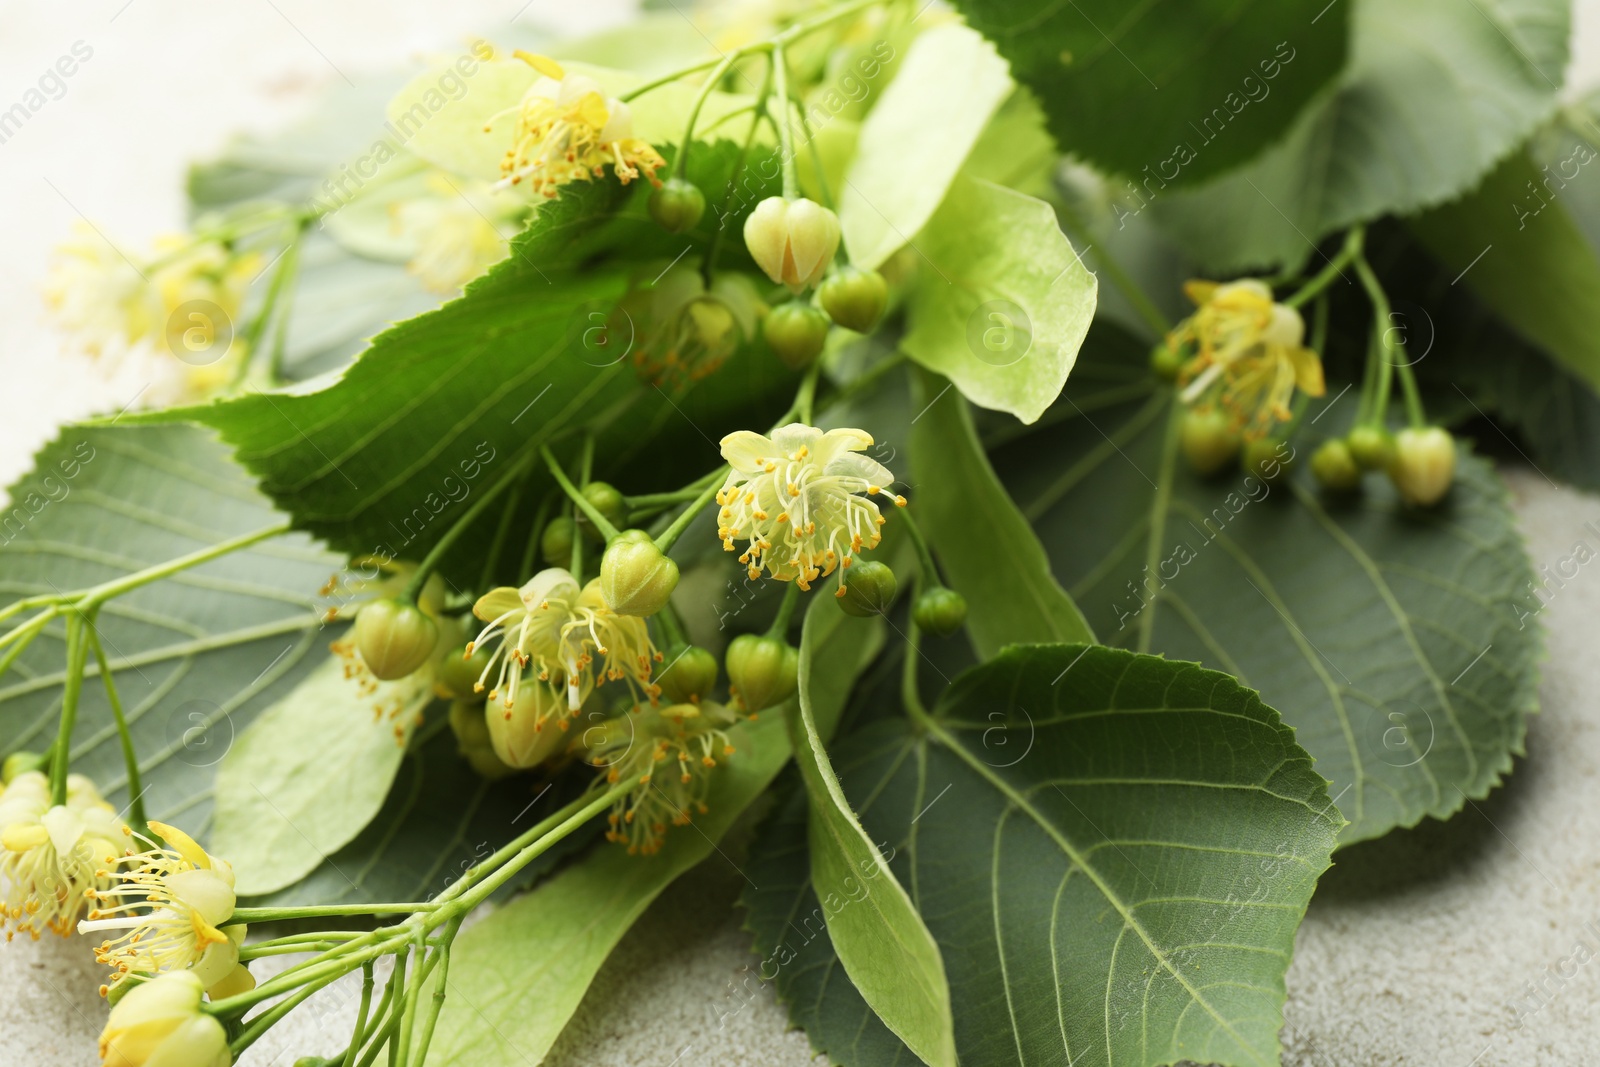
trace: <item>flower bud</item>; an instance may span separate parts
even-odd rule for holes
[[[1239,453],[1240,437],[1224,413],[1216,408],[1190,409],[1184,415],[1180,430],[1180,438],[1183,451],[1192,468],[1202,477],[1216,474],[1232,463]]]
[[[558,516],[550,519],[541,535],[540,544],[541,555],[546,565],[554,567],[567,567],[571,561],[573,541],[576,529],[573,520],[566,516]]]
[[[883,314],[888,302],[888,284],[879,272],[846,265],[824,281],[819,288],[819,296],[822,307],[835,324],[860,333],[870,332]]]
[[[1395,456],[1387,472],[1406,503],[1419,506],[1431,506],[1447,495],[1453,481],[1456,461],[1456,446],[1449,432],[1437,426],[1419,429],[1405,429],[1395,435]]]
[[[719,666],[715,656],[704,648],[691,645],[682,647],[667,657],[667,666],[656,679],[667,702],[674,704],[695,703],[709,694],[719,677]]]
[[[1395,453],[1395,438],[1387,430],[1376,426],[1358,426],[1350,431],[1346,439],[1347,446],[1356,463],[1366,470],[1387,470],[1393,460]]]
[[[224,1067],[232,1062],[227,1037],[220,1022],[199,1010],[203,988],[200,978],[188,971],[166,972],[129,990],[112,1009],[99,1040],[100,1055],[106,1067]]]
[[[1172,382],[1176,381],[1183,366],[1193,354],[1193,345],[1175,344],[1169,340],[1163,340],[1151,350],[1150,365],[1155,374],[1164,381]]]
[[[756,711],[779,704],[795,692],[798,682],[799,653],[780,638],[747,634],[736,638],[730,643],[725,656],[725,664],[733,693],[747,710]]]
[[[547,761],[561,752],[569,742],[569,734],[566,702],[562,693],[549,684],[525,678],[511,707],[495,702],[487,705],[485,718],[494,755],[511,768],[526,769]]]
[[[1262,438],[1249,442],[1244,448],[1243,465],[1246,472],[1257,477],[1267,484],[1275,484],[1287,476],[1293,467],[1293,450],[1283,441],[1271,438]]]
[[[956,632],[963,625],[967,612],[967,602],[958,592],[942,586],[931,586],[917,598],[913,610],[913,618],[918,628],[940,637],[946,637]]]
[[[29,772],[42,770],[45,764],[45,757],[37,753],[22,751],[17,751],[8,756],[0,766],[0,784],[10,784],[19,776]]]
[[[884,614],[892,603],[896,592],[896,579],[891,569],[880,561],[860,562],[841,574],[841,583],[836,594],[838,605],[845,613],[857,617],[870,617]]]
[[[488,649],[475,647],[470,656],[464,646],[458,646],[445,654],[437,668],[436,687],[444,696],[461,701],[484,701],[485,694],[476,690],[476,683],[484,674],[491,660],[491,654]]]
[[[754,260],[771,279],[797,293],[818,283],[835,255],[840,237],[840,224],[835,213],[805,198],[790,201],[779,195],[762,200],[745,220],[744,231],[746,246]]]
[[[624,496],[613,486],[607,482],[593,481],[583,487],[582,494],[589,504],[613,526],[619,528],[627,524],[627,506]],[[602,540],[601,535],[583,511],[578,510],[576,520],[578,528],[593,541]]]
[[[394,680],[408,676],[427,661],[438,640],[437,624],[414,604],[397,599],[383,599],[367,603],[358,613],[354,627],[355,644],[368,668],[379,680]]]
[[[459,753],[481,777],[492,781],[515,773],[515,768],[509,766],[496,755],[487,716],[503,716],[504,709],[499,703],[487,708],[482,701],[456,700],[451,706],[449,713],[449,725],[457,741]]]
[[[824,348],[829,327],[828,317],[820,310],[802,301],[794,300],[772,309],[763,320],[762,332],[768,344],[783,363],[792,369],[803,369],[815,360]]]
[[[688,180],[672,176],[653,191],[648,202],[650,216],[669,233],[682,233],[694,228],[703,216],[705,208],[705,197],[699,188]]]
[[[1359,487],[1362,473],[1344,440],[1335,438],[1324,442],[1311,457],[1311,471],[1324,488],[1339,492],[1350,491]]]
[[[679,566],[657,547],[644,530],[626,530],[613,539],[603,554],[600,569],[601,592],[610,608],[618,614],[646,617],[656,614],[667,604],[679,578]]]

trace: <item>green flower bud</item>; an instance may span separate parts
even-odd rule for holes
[[[695,227],[703,216],[705,208],[705,197],[699,188],[687,179],[672,177],[663,182],[651,195],[648,204],[648,210],[654,220],[670,233],[683,233]]]
[[[458,744],[458,752],[480,776],[489,780],[497,780],[515,773],[515,769],[501,760],[495,751],[487,716],[503,713],[505,709],[499,704],[486,708],[482,702],[458,700],[451,704],[448,722]]]
[[[45,758],[41,754],[24,751],[17,751],[8,756],[0,766],[0,784],[9,784],[21,774],[44,770]]]
[[[690,645],[681,647],[667,656],[667,666],[655,680],[660,687],[664,698],[672,704],[694,703],[708,695],[719,677],[719,665],[715,656],[704,648]]]
[[[1233,462],[1239,453],[1240,437],[1224,413],[1214,408],[1188,410],[1184,415],[1180,430],[1180,438],[1182,449],[1192,468],[1203,477],[1216,474]]]
[[[485,706],[485,718],[494,755],[511,768],[524,769],[543,763],[560,754],[571,740],[566,696],[562,690],[534,679],[524,679],[518,690],[515,702],[508,708],[499,700]]]
[[[1152,349],[1150,357],[1150,365],[1155,374],[1163,380],[1171,382],[1176,381],[1181,369],[1193,353],[1188,346],[1174,346],[1164,340]]]
[[[1436,426],[1420,429],[1405,429],[1395,435],[1395,456],[1387,472],[1406,503],[1419,506],[1432,506],[1446,495],[1452,485],[1456,462],[1456,445],[1448,431]]]
[[[541,536],[540,547],[542,559],[549,566],[566,568],[571,562],[573,540],[576,534],[576,528],[572,519],[566,516],[557,516],[548,522]]]
[[[835,324],[860,333],[870,332],[884,313],[888,300],[888,284],[879,272],[846,265],[824,281],[819,288],[819,296],[822,307]]]
[[[1311,458],[1311,471],[1322,486],[1329,490],[1343,492],[1359,488],[1362,473],[1344,440],[1335,438],[1325,441],[1316,451]]]
[[[491,660],[490,650],[483,648],[475,648],[471,655],[467,654],[465,646],[459,646],[445,654],[438,668],[437,683],[452,699],[467,701],[483,701],[484,693],[476,691],[476,685]]]
[[[438,630],[434,621],[413,604],[396,598],[371,601],[360,609],[354,625],[354,640],[364,662],[375,677],[381,680],[394,680],[410,675],[427,661],[438,641]]]
[[[1346,440],[1351,455],[1362,468],[1368,470],[1387,470],[1393,460],[1395,453],[1395,440],[1393,435],[1383,428],[1374,426],[1360,426],[1351,430]]]
[[[732,692],[746,710],[757,711],[779,704],[795,692],[798,682],[798,652],[780,638],[747,634],[736,638],[730,643],[725,656],[725,664]]]
[[[823,351],[829,327],[828,315],[802,301],[794,300],[772,309],[763,320],[763,335],[774,352],[787,367],[798,370],[807,367]]]
[[[967,603],[960,593],[946,587],[936,585],[928,588],[917,598],[913,610],[913,619],[919,628],[936,636],[945,637],[954,633],[963,625],[967,612]]]
[[[1293,468],[1293,451],[1285,442],[1270,438],[1262,438],[1250,442],[1244,447],[1243,464],[1245,471],[1269,484],[1274,484],[1286,477]]]
[[[679,566],[657,547],[644,530],[627,530],[612,540],[603,554],[600,569],[601,591],[608,605],[618,614],[646,617],[656,614],[666,605],[679,579]]]
[[[627,506],[624,496],[613,486],[605,482],[593,481],[583,487],[582,494],[592,507],[614,526],[619,528],[625,526],[627,521]],[[601,535],[583,512],[579,509],[576,520],[578,528],[592,540],[601,540]]]
[[[892,603],[896,592],[896,579],[891,569],[880,561],[859,562],[841,573],[841,584],[836,594],[838,606],[847,614],[858,617],[869,617],[883,614]]]

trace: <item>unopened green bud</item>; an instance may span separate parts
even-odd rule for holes
[[[454,700],[483,701],[484,694],[476,690],[476,686],[491,661],[491,654],[488,648],[475,647],[469,656],[464,646],[459,646],[445,654],[438,667],[437,682]]]
[[[627,505],[623,494],[607,482],[593,481],[583,487],[582,494],[586,501],[613,526],[619,528],[627,524]],[[577,512],[577,527],[593,540],[602,540],[601,536],[582,509]]]
[[[565,568],[570,565],[576,528],[572,519],[566,516],[557,516],[548,522],[541,536],[540,545],[541,556],[548,566]]]
[[[1443,428],[1430,427],[1419,429],[1405,429],[1396,434],[1394,459],[1387,472],[1407,504],[1426,506],[1434,505],[1447,494],[1453,482],[1456,460],[1456,447],[1452,436]]]
[[[41,754],[24,751],[17,751],[8,756],[0,766],[0,783],[9,784],[21,774],[44,769],[45,757]]]
[[[384,599],[370,602],[359,610],[354,627],[354,637],[357,650],[373,675],[380,680],[394,680],[410,675],[427,661],[438,641],[437,624],[414,604],[398,599]]]
[[[1387,470],[1395,456],[1395,440],[1393,435],[1383,428],[1374,426],[1360,426],[1351,430],[1346,440],[1350,453],[1358,465],[1367,470]]]
[[[736,638],[730,643],[725,656],[725,664],[733,693],[747,710],[756,711],[776,705],[787,699],[797,689],[799,659],[797,651],[780,638],[747,634]]]
[[[1185,347],[1175,346],[1164,340],[1152,349],[1150,357],[1150,365],[1156,375],[1167,382],[1176,381],[1183,366],[1193,353]]]
[[[603,555],[600,568],[601,591],[608,605],[618,614],[645,617],[653,615],[665,607],[679,579],[679,566],[657,547],[645,531],[628,529],[611,541]]]
[[[772,309],[763,320],[763,335],[773,351],[786,366],[798,370],[807,367],[824,349],[830,321],[824,312],[796,299]]]
[[[653,219],[670,233],[683,233],[695,227],[703,216],[705,208],[705,197],[699,188],[687,179],[672,177],[663,182],[650,196],[648,208]]]
[[[1240,451],[1240,437],[1225,414],[1216,408],[1190,409],[1184,415],[1180,430],[1180,438],[1183,451],[1191,466],[1200,476],[1211,476],[1221,471],[1234,461]]]
[[[513,703],[509,708],[501,701],[491,701],[485,706],[484,713],[493,752],[504,764],[517,769],[526,769],[544,762],[561,753],[571,739],[568,727],[568,710],[564,691],[530,678],[524,678]]]
[[[892,604],[896,591],[896,579],[891,569],[880,561],[859,562],[841,573],[841,583],[836,594],[838,605],[847,614],[858,617],[869,617],[883,614]]]
[[[1311,471],[1322,486],[1332,491],[1343,492],[1356,489],[1360,484],[1362,472],[1344,440],[1335,438],[1325,441],[1316,451],[1311,458]]]
[[[1289,474],[1293,467],[1294,451],[1286,442],[1270,438],[1264,438],[1249,442],[1244,448],[1243,465],[1246,472],[1269,484],[1275,484]]]
[[[459,753],[482,778],[496,780],[515,773],[515,769],[503,762],[495,752],[487,716],[502,713],[505,709],[498,703],[488,708],[481,702],[457,700],[451,706],[449,713],[449,725],[457,741]]]
[[[919,628],[937,636],[945,637],[954,633],[963,625],[967,612],[967,603],[960,593],[946,587],[936,585],[927,589],[917,598],[913,610],[913,619]]]
[[[870,332],[882,316],[888,301],[888,288],[886,280],[879,272],[846,265],[822,282],[818,292],[822,307],[835,324],[860,333]]]
[[[719,667],[716,657],[706,649],[692,645],[683,647],[667,656],[667,666],[655,680],[660,687],[666,700],[674,704],[693,703],[708,696],[719,676]]]

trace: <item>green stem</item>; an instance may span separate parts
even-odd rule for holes
[[[631,101],[648,92],[679,80],[690,75],[725,64],[727,57],[718,57],[693,64],[656,78],[621,94],[618,99],[625,103]],[[730,52],[728,56],[737,56],[740,51]]]
[[[108,600],[175,573],[248,547],[256,543],[290,532],[290,524],[284,523],[237,537],[91,588],[75,595],[71,594],[58,598],[58,602],[76,599],[81,610],[91,612]]]
[[[925,727],[931,720],[931,716],[921,699],[918,689],[917,673],[920,654],[920,630],[913,620],[908,620],[908,629],[905,642],[901,689],[902,701],[908,715],[919,728]]]
[[[228,1045],[230,1050],[235,1058],[263,1035],[269,1029],[300,1004],[323,988],[328,982],[306,984],[292,995],[250,1021],[245,1030]]]
[[[78,612],[70,612],[66,620],[66,656],[67,668],[63,688],[62,706],[51,775],[52,807],[66,804],[70,742],[80,698],[88,648],[83,633],[86,618]]]
[[[709,483],[699,494],[653,542],[662,553],[668,551],[702,509],[715,498],[721,490],[721,480]],[[717,473],[724,477],[727,468],[723,466]]]
[[[776,122],[780,140],[780,160],[782,172],[782,186],[784,199],[791,201],[799,197],[799,191],[789,114],[790,102],[787,80],[786,58],[782,44],[774,43],[772,55],[772,67],[774,72],[776,93],[781,111],[780,121]]]
[[[418,1001],[423,984],[422,968],[427,958],[426,932],[418,930],[412,955],[416,962],[418,973],[407,989],[398,1038],[395,1047],[391,1051],[391,1061],[399,1067],[405,1067],[408,1062],[412,1035]]]
[[[424,1067],[435,1027],[447,994],[448,977],[451,946],[462,919],[457,919],[446,928],[443,942],[437,951],[436,959],[439,967],[439,976],[432,995],[429,1011],[424,1021],[419,1040],[416,1062],[419,1067]]]
[[[4,675],[19,656],[30,646],[32,642],[43,629],[60,611],[55,605],[51,607],[0,639],[0,646],[8,642],[12,645],[0,659],[0,676]]]
[[[519,580],[532,575],[535,558],[539,551],[544,530],[547,523],[553,502],[549,495],[541,502],[524,548],[517,574]]]
[[[814,417],[814,406],[815,394],[821,369],[821,360],[813,362],[803,376],[797,393],[794,407],[799,422],[810,426]]]
[[[363,965],[363,985],[356,1023],[352,1033],[352,1037],[341,1063],[341,1067],[353,1067],[354,1061],[365,1036],[375,983],[373,964],[369,962]]]
[[[496,481],[486,488],[475,503],[451,526],[425,556],[403,590],[401,598],[415,603],[426,581],[445,554],[497,497],[526,473],[534,454],[529,451],[515,459]]]
[[[348,905],[319,905],[299,907],[274,907],[235,908],[231,922],[259,923],[332,916],[371,916],[397,914],[411,914],[430,911],[439,906],[434,902],[409,903]]]
[[[1381,427],[1385,422],[1392,375],[1398,373],[1402,384],[1410,425],[1417,428],[1427,425],[1421,399],[1411,368],[1403,357],[1404,344],[1391,339],[1392,309],[1384,289],[1363,254],[1358,254],[1352,264],[1373,306],[1374,326],[1381,363],[1374,421]]]
[[[390,1067],[395,1067],[398,1047],[393,1038],[396,1029],[402,1027],[406,1018],[409,1001],[407,997],[407,972],[412,956],[410,946],[408,945],[396,953],[394,967],[390,977],[390,985],[396,989],[390,1017],[384,1028],[385,1040],[389,1046],[389,1054],[388,1059]]]
[[[530,843],[497,870],[458,898],[459,903],[452,909],[456,915],[464,914],[483,901],[527,864],[628,793],[635,786],[632,781],[624,781],[604,792],[554,828],[551,832]]]
[[[673,172],[676,177],[683,178],[686,173],[686,166],[695,127],[699,116],[705,102],[713,90],[719,85],[729,69],[740,56],[739,51],[733,51],[724,56],[711,72],[701,87],[691,107],[684,133],[679,144],[677,155],[674,161]]]
[[[106,659],[94,622],[90,619],[85,627],[99,670],[118,732],[131,799],[129,809],[129,824],[137,833],[148,836],[149,830],[142,799],[143,793],[137,756],[120,697]]]
[[[385,983],[385,989],[372,1020],[370,1032],[363,1037],[361,1044],[371,1042],[371,1046],[359,1061],[360,1067],[369,1067],[383,1046],[383,1036],[389,1029],[393,1022],[391,1009],[395,999],[396,987],[392,979]]]
[[[1363,255],[1364,228],[1357,226],[1348,231],[1342,249],[1323,268],[1295,293],[1282,302],[1289,307],[1299,307],[1325,290],[1335,278],[1341,276],[1342,268]]]
[[[789,627],[798,603],[800,591],[795,583],[791,582],[786,585],[785,592],[777,613],[765,636],[786,640]]]
[[[572,502],[594,525],[607,542],[620,532],[598,510],[569,479],[553,455],[547,447],[541,447],[540,452],[558,484]]]
[[[921,580],[936,586],[942,585],[939,573],[926,540],[917,522],[907,509],[902,509],[900,516],[912,540],[919,564]]]
[[[773,80],[773,67],[769,60],[758,92],[751,122],[738,156],[735,161],[728,181],[728,187],[719,216],[718,225],[713,234],[703,265],[702,274],[707,287],[711,287],[715,268],[727,230],[734,200],[738,193],[738,184],[761,122],[766,115],[766,104]]]
[[[653,617],[662,632],[663,646],[670,649],[688,644],[685,634],[684,627],[675,610],[669,602]]]

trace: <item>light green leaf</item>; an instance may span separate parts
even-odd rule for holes
[[[376,703],[410,698],[397,721],[408,723],[432,697],[431,691],[398,693],[404,683],[380,683],[380,692],[363,694],[356,680],[346,676],[342,661],[329,656],[283,699],[264,711],[240,736],[219,765],[215,787],[215,808],[211,847],[233,864],[239,895],[256,896],[293,884],[356,836],[379,810],[404,756],[404,746],[393,721],[375,713]]]
[[[874,269],[909,242],[932,216],[987,123],[1013,86],[1005,63],[978,33],[958,23],[945,23],[916,36],[900,68],[862,124],[858,152],[851,163],[840,196],[839,216],[844,243],[855,266]]]
[[[1052,209],[1042,201],[986,181],[959,176],[915,243],[922,260],[910,303],[909,331],[901,346],[916,362],[949,378],[967,398],[984,407],[1008,412],[1031,424],[1059,395],[1092,319],[1097,297],[1097,281],[1061,232]]]
[[[1278,1064],[1284,981],[1296,931],[1342,822],[1311,760],[1273,710],[1227,676],[1190,665],[1101,646],[1016,646],[956,679],[925,730],[897,717],[875,723],[836,744],[842,781],[869,838],[893,845],[892,864],[948,960],[957,1050],[964,1064],[1166,1065],[1181,1060],[1230,1065]],[[814,920],[831,909],[795,871],[796,821],[786,812],[765,826],[750,864],[755,888],[744,894],[763,963],[815,1045],[844,1067],[891,1063],[894,1046],[869,1025],[859,993],[838,977],[829,938],[812,933]]]
[[[799,695],[789,714],[790,742],[811,803],[810,831],[811,879],[819,898],[849,901],[827,916],[828,931],[849,978],[880,1019],[928,1065],[954,1067],[956,1059],[948,982],[939,950],[910,899],[853,813],[825,750],[818,719],[836,719],[848,693],[829,685],[838,677],[834,663],[818,659],[818,634],[841,613],[834,605],[818,601],[807,613],[800,653]],[[850,620],[834,628],[859,633],[863,644],[883,627],[875,620]]]
[[[99,631],[139,754],[148,814],[202,836],[208,823],[217,764],[258,714],[284,696],[326,652],[316,595],[342,561],[297,533],[262,542],[134,590],[107,603],[98,616]],[[284,522],[210,432],[190,427],[116,427],[69,427],[37,455],[35,471],[10,488],[11,503],[0,515],[0,606],[26,596],[84,589]],[[65,664],[62,623],[53,621],[0,680],[0,756],[18,750],[43,751],[55,737]],[[72,769],[91,776],[120,808],[128,799],[118,736],[97,670],[91,658],[71,749]]]
[[[1133,5],[1115,0],[1074,0],[1061,4],[1042,4],[1032,0],[955,0],[971,24],[997,43],[1017,79],[1038,95],[1050,118],[1052,131],[1063,150],[1140,181],[1159,172],[1167,183],[1192,183],[1239,165],[1277,139],[1317,91],[1338,73],[1345,60],[1350,3],[1327,4],[1325,0],[1155,0]]]
[[[607,955],[654,898],[680,874],[709,857],[728,828],[773,779],[790,755],[781,714],[768,714],[729,731],[737,754],[720,766],[712,780],[707,813],[697,817],[691,827],[674,828],[657,854],[632,857],[617,845],[603,845],[527,895],[498,910],[463,933],[453,948],[450,989],[430,1054],[443,1067],[469,1067],[504,1062],[540,1062],[557,1038]],[[863,663],[864,647],[835,611],[826,635],[817,636],[840,680],[840,700]]]
[[[1408,0],[1404,3],[1362,2],[1334,6],[1353,9],[1351,61],[1336,88],[1308,109],[1285,139],[1248,166],[1201,189],[1169,192],[1154,183],[1133,198],[1140,207],[1149,202],[1164,224],[1198,262],[1215,272],[1303,261],[1316,241],[1336,230],[1387,214],[1405,214],[1438,204],[1467,190],[1552,113],[1566,60],[1570,5],[1561,0]]]
[[[980,659],[992,659],[1005,645],[1023,642],[1089,643],[1095,638],[1080,609],[1056,581],[1043,546],[995,474],[978,439],[969,411],[958,396],[942,397],[939,378],[922,373],[914,404],[924,411],[912,428],[910,447],[917,481],[915,504],[951,587],[966,597],[969,609],[966,626]]]
[[[1523,747],[1526,714],[1536,710],[1541,631],[1523,607],[1532,572],[1502,485],[1484,460],[1464,454],[1450,495],[1434,509],[1405,509],[1387,478],[1369,475],[1360,494],[1343,500],[1320,494],[1305,462],[1324,434],[1340,433],[1353,408],[1348,398],[1324,417],[1324,402],[1312,404],[1292,447],[1301,462],[1293,476],[1270,487],[1236,469],[1209,481],[1195,476],[1179,456],[1170,389],[1152,380],[1145,346],[1099,327],[1050,426],[991,449],[992,462],[1033,523],[1055,569],[1104,642],[1222,667],[1282,710],[1351,820],[1345,841],[1363,840],[1431,816],[1444,819],[1497,785]]]

